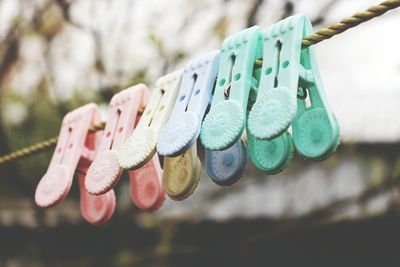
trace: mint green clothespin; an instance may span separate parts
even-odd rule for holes
[[[303,37],[313,32],[310,19],[301,13],[281,21],[267,29],[264,34],[264,53],[261,79],[257,99],[248,116],[248,129],[255,138],[270,140],[282,134],[292,124],[293,139],[297,151],[303,156],[312,160],[320,160],[325,158],[336,149],[339,143],[339,127],[333,114],[329,108],[322,84],[313,48],[309,47],[302,49],[301,45]],[[307,107],[305,99],[308,95],[311,105]]]
[[[293,151],[294,149],[291,135],[287,131],[271,140],[261,140],[254,137],[249,130],[247,124],[246,131],[247,135],[249,156],[250,160],[256,168],[268,174],[275,174],[280,172],[289,165],[293,157]],[[258,87],[258,83],[257,86],[252,86],[249,99],[248,111],[250,111],[256,99]],[[261,68],[254,71],[254,76],[257,81],[260,81],[261,72]]]
[[[215,91],[210,110],[204,120],[201,131],[201,140],[206,149],[213,150],[223,150],[228,148],[238,141],[242,134],[246,120],[246,111],[250,89],[254,78],[252,76],[254,63],[258,58],[262,56],[262,33],[259,26],[254,26],[230,36],[225,39],[221,47],[220,62],[217,81]]]

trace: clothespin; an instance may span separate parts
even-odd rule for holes
[[[256,59],[261,58],[263,54],[262,32],[258,26],[254,26],[241,32],[227,38],[224,42],[221,49],[221,56],[217,83],[210,111],[206,117],[202,127],[201,138],[203,143],[206,148],[206,168],[209,175],[216,184],[223,185],[230,185],[234,183],[243,175],[247,159],[247,152],[244,143],[240,140],[246,121],[248,106],[254,102],[257,92],[259,76],[253,66]],[[254,146],[254,138],[247,133],[249,140],[250,138],[249,147],[250,159],[254,162],[261,168],[266,171],[265,164],[270,164],[270,169],[272,169],[270,155],[265,151]],[[288,157],[287,152],[282,156],[282,151],[278,151],[274,154],[281,152],[281,158]],[[265,147],[266,141],[259,143]]]
[[[70,190],[72,184],[74,173],[78,171],[81,198],[80,202],[80,206],[83,217],[89,222],[93,224],[101,224],[107,222],[112,215],[115,208],[115,196],[113,191],[109,191],[107,194],[99,196],[92,196],[85,190],[84,181],[87,169],[92,161],[94,157],[97,147],[99,138],[101,133],[90,133],[89,130],[91,125],[99,122],[99,112],[98,107],[94,104],[87,104],[67,114],[63,120],[56,148],[47,171],[40,181],[36,189],[35,196],[35,201],[38,206],[43,207],[51,207],[61,202],[66,197]]]
[[[258,58],[262,56],[262,34],[259,26],[254,26],[226,38],[221,46],[220,63],[218,73],[218,78],[210,111],[206,116],[203,123],[201,131],[201,140],[206,149],[213,150],[223,150],[228,148],[234,144],[239,140],[245,126],[246,118],[246,111],[250,89],[255,80],[252,76],[254,63]]]
[[[182,78],[179,94],[168,122],[161,130],[157,145],[157,151],[162,156],[176,156],[183,153],[195,143],[200,133],[201,123],[207,108],[212,98],[212,92],[216,81],[219,61],[219,51],[214,51],[203,55],[189,62],[185,67]]]
[[[335,150],[339,143],[339,128],[335,118],[328,105],[316,60],[313,47],[302,48],[302,38],[312,32],[312,26],[310,21],[306,16],[299,14],[286,19],[270,27],[264,34],[264,58],[262,68],[262,75],[257,100],[249,114],[248,121],[248,127],[253,136],[259,139],[271,139],[283,133],[292,124],[293,139],[297,151],[303,156],[312,160],[320,160],[326,157]],[[311,104],[308,108],[306,102],[307,95]]]
[[[252,136],[246,127],[246,137],[248,144],[249,157],[252,163],[259,169],[269,174],[277,173],[287,166],[291,161],[293,153],[293,146],[291,137],[289,133],[278,137],[273,140],[258,140]],[[223,186],[230,185],[238,181],[244,172],[247,161],[247,154],[246,147],[241,139],[234,146],[222,151],[216,151],[206,150],[206,168],[207,172],[213,181],[218,184]],[[246,115],[254,103],[257,95],[258,85],[261,74],[261,68],[253,69],[253,74],[254,81],[251,86],[248,101],[248,105],[246,111]]]
[[[157,150],[160,155],[165,156],[164,161],[164,171],[163,182],[164,188],[171,199],[178,200],[182,200],[190,196],[195,189],[199,181],[200,176],[201,164],[197,154],[196,142],[200,132],[201,123],[207,108],[212,98],[212,92],[216,81],[219,59],[219,51],[213,51],[191,61],[187,64],[183,72],[182,81],[177,99],[168,122],[161,130],[157,145]]]
[[[126,141],[121,148],[118,155],[118,161],[121,167],[125,169],[137,169],[146,164],[156,151],[156,144],[161,129],[167,121],[170,115],[178,93],[182,75],[182,70],[179,70],[164,76],[158,79],[152,94],[144,112],[134,132]]]
[[[111,190],[119,180],[122,174],[123,169],[119,166],[117,158],[117,152],[129,136],[133,133],[136,122],[139,116],[139,110],[147,104],[149,93],[147,87],[143,84],[138,84],[114,95],[110,102],[108,112],[108,119],[98,151],[94,160],[88,170],[86,178],[85,185],[89,193],[96,195],[104,194]],[[155,209],[154,205],[161,199],[165,198],[160,186],[161,176],[162,174],[158,156],[154,155],[147,168],[141,168],[138,170],[129,172],[131,185],[131,196],[136,205],[140,208],[148,210]],[[139,198],[137,196],[139,192],[144,191],[146,186],[154,187],[155,189]],[[140,200],[144,198],[156,200],[152,201],[146,201],[147,204],[142,204]],[[139,184],[136,180],[144,176],[148,177]]]
[[[276,174],[280,172],[289,165],[293,157],[293,153],[294,149],[292,137],[288,131],[286,131],[282,134],[270,140],[263,140],[255,138],[249,130],[246,124],[247,141],[250,160],[256,168],[267,174]],[[249,103],[247,111],[247,117],[248,119],[249,112],[256,101],[258,90],[258,82],[256,86],[252,86],[249,99]],[[259,81],[262,74],[261,68],[257,68],[253,73],[256,80]]]
[[[138,169],[144,166],[144,169],[151,169],[156,171],[157,175],[162,173],[161,169],[154,168],[155,164],[149,160],[156,153],[156,144],[160,130],[166,122],[171,112],[177,96],[181,80],[182,70],[164,76],[158,79],[155,87],[138,125],[133,133],[126,141],[121,148],[118,154],[118,161],[120,166],[125,169],[131,169],[137,174],[134,179],[131,176],[132,192],[132,199],[138,207],[151,207],[152,210],[156,209],[161,205],[165,198],[165,193],[161,186],[162,182],[161,179],[158,184],[155,183],[149,184],[151,177],[148,172],[143,172],[137,173]],[[158,194],[159,198],[154,197]]]

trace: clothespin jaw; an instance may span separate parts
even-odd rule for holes
[[[329,106],[327,98],[324,89],[316,58],[314,46],[302,50],[301,55],[301,61],[304,68],[301,68],[299,84],[303,91],[308,93],[309,100],[311,104],[308,108],[305,97],[297,98],[297,113],[292,125],[294,144],[298,153],[308,159],[315,161],[319,161],[326,158],[335,151],[340,143],[340,132],[339,125],[334,115]],[[304,28],[304,35],[310,35],[313,31],[310,20],[306,17]]]
[[[117,152],[134,130],[135,124],[140,108],[146,104],[149,93],[147,87],[143,84],[138,84],[114,95],[110,102],[108,110],[108,119],[100,145],[98,152],[93,162],[89,168],[85,181],[85,185],[89,193],[96,195],[104,194],[112,189],[119,180],[122,174],[122,168],[118,165]]]
[[[245,167],[247,163],[247,154],[246,147],[243,141],[241,139],[233,145],[227,149],[220,151],[214,151],[206,149],[205,154],[205,158],[206,170],[211,179],[217,184],[223,186],[228,186],[233,184],[239,180],[243,175],[245,171]]]
[[[276,174],[280,172],[289,165],[293,157],[294,146],[292,138],[289,132],[287,131],[271,140],[263,140],[255,138],[249,130],[248,123],[246,125],[247,141],[250,160],[256,168],[267,174]],[[248,109],[247,110],[247,118],[252,107],[257,98],[259,81],[262,74],[262,69],[258,69],[253,72],[255,81],[250,93]]]
[[[35,201],[38,206],[45,207],[51,207],[62,201],[68,193],[72,184],[72,180],[75,172],[79,173],[78,174],[80,189],[80,206],[81,212],[85,220],[93,224],[99,225],[108,221],[111,217],[115,208],[115,197],[113,189],[105,195],[99,196],[93,196],[88,193],[84,186],[84,181],[87,170],[93,159],[100,140],[101,132],[95,133],[90,133],[89,129],[92,124],[99,122],[99,112],[98,107],[94,104],[88,104],[69,113],[64,117],[57,145],[48,169],[46,173],[39,183],[35,193]]]
[[[82,215],[86,221],[92,224],[99,225],[104,224],[110,220],[115,210],[116,203],[116,199],[115,195],[114,190],[111,190],[106,193],[102,195],[92,195],[87,192],[85,185],[85,174],[78,173],[78,177],[80,189],[80,208]]]
[[[302,155],[312,160],[322,159],[335,150],[339,142],[339,130],[333,115],[329,108],[323,89],[318,68],[312,46],[302,50],[301,46],[303,37],[312,32],[311,22],[306,16],[299,14],[286,19],[270,27],[264,34],[264,57],[262,69],[263,74],[261,80],[257,99],[248,117],[248,128],[252,135],[258,139],[270,140],[282,134],[292,122],[294,143],[297,151]],[[298,87],[305,89],[309,93],[311,102],[310,111],[305,112],[305,99],[298,99]],[[319,127],[326,130],[311,130]],[[315,110],[321,107],[320,111]],[[301,116],[302,112],[306,114]]]
[[[182,73],[182,69],[159,78],[144,112],[139,122],[137,127],[131,136],[127,140],[121,148],[118,154],[118,161],[120,166],[125,169],[137,169],[141,167],[149,161],[156,151],[156,143],[161,129],[167,121],[170,115],[178,93],[181,81]]]
[[[250,160],[256,168],[262,171],[267,174],[276,174],[280,172],[289,165],[293,157],[294,148],[292,138],[288,132],[284,132],[283,134],[271,140],[262,140],[254,138],[252,135],[248,134],[248,138],[249,156]]]
[[[134,170],[130,171],[130,184],[131,198],[135,205],[139,208],[143,210],[153,211],[157,210],[161,207],[165,200],[165,192],[161,186],[162,182],[162,178],[163,172],[160,166],[159,159],[156,153],[146,164],[139,169]]]
[[[194,191],[199,183],[201,170],[201,163],[199,158],[197,155],[197,146],[195,142],[191,147],[182,154],[178,156],[174,157],[164,157],[164,165],[163,186],[166,192],[171,199],[176,200],[182,200],[188,198]]]
[[[98,121],[99,112],[96,104],[87,104],[67,114],[63,120],[56,148],[47,171],[40,181],[36,189],[35,196],[35,201],[38,206],[43,207],[51,207],[62,201],[68,193],[71,187],[74,174],[77,169],[79,161],[83,158],[93,159],[94,151],[86,147],[85,143],[91,124]]]
[[[188,149],[195,143],[200,133],[201,123],[212,97],[212,93],[215,83],[217,75],[219,60],[219,51],[212,51],[197,58],[189,62],[185,67],[179,92],[176,102],[168,122],[161,130],[157,145],[157,152],[162,156],[177,156],[184,153]]]
[[[253,81],[252,73],[255,60],[262,56],[262,34],[259,26],[254,26],[243,31],[228,37],[224,41],[221,47],[220,62],[217,81],[214,96],[212,102],[210,111],[206,116],[203,123],[201,131],[201,140],[206,149],[213,150],[224,150],[231,146],[239,140],[244,128],[246,120],[246,109],[251,85]]]

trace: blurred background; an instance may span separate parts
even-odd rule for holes
[[[290,166],[279,175],[266,176],[249,164],[245,176],[236,184],[229,187],[218,187],[203,172],[199,186],[190,198],[181,202],[167,201],[161,209],[154,213],[143,212],[134,207],[129,195],[128,178],[124,176],[116,187],[117,209],[111,221],[103,227],[90,226],[80,216],[78,183],[76,179],[66,200],[54,208],[40,209],[34,206],[33,196],[37,183],[46,171],[53,151],[0,166],[0,266],[10,267],[31,266],[295,266],[399,266],[398,242],[400,235],[400,160],[400,122],[400,10],[395,10],[315,46],[329,102],[341,126],[342,143],[337,152],[326,161],[313,163],[296,156]],[[225,37],[244,28],[257,24],[264,28],[290,15],[301,12],[309,16],[317,29],[376,4],[380,0],[241,0],[146,0],[53,0],[0,0],[0,155],[57,135],[63,116],[69,111],[89,102],[99,103],[105,116],[108,102],[114,93],[140,82],[152,86],[157,78],[184,65],[189,59],[219,47]]]

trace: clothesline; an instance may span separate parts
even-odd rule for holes
[[[347,30],[381,15],[392,9],[396,8],[400,6],[400,0],[387,0],[375,6],[373,6],[364,11],[356,13],[350,17],[345,18],[338,22],[321,29],[310,35],[303,38],[302,45],[305,48],[331,38],[336,35],[340,34]],[[23,148],[8,154],[0,157],[0,165],[5,164],[5,163],[37,154],[53,147],[57,144],[58,136],[44,141],[42,141],[28,147]],[[90,131],[95,132],[103,130],[105,126],[105,121],[98,124],[92,125]],[[255,61],[255,67],[260,67],[262,64],[262,58]]]

